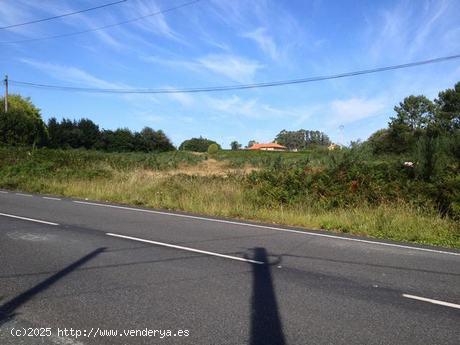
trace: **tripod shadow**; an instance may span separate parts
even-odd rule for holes
[[[103,252],[106,248],[98,248],[56,273],[45,280],[10,300],[1,305],[0,306],[0,326],[7,321],[15,316],[15,310],[30,300],[34,298],[34,296],[42,292],[73,271],[98,255]]]
[[[254,255],[253,260],[264,262],[264,264],[253,264],[252,267],[253,278],[251,308],[251,318],[250,345],[284,345],[285,341],[275,293],[271,275],[271,270],[267,255],[266,249],[258,247],[254,249]]]

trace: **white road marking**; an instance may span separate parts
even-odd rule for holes
[[[411,299],[413,299],[430,303],[444,306],[460,309],[460,305],[458,304],[451,303],[438,300],[431,299],[417,296],[413,295],[406,294],[402,294],[402,296]]]
[[[28,194],[18,193],[14,193],[19,196],[32,197],[32,195]]]
[[[8,192],[6,191],[0,191],[0,193],[4,194],[8,194]]]
[[[287,232],[311,236],[315,236],[348,241],[358,242],[376,245],[386,246],[435,253],[460,256],[460,253],[424,248],[403,245],[360,239],[344,237],[298,230],[280,228],[276,227],[240,222],[202,217],[168,212],[140,209],[122,206],[80,201],[72,201],[75,203],[89,205],[112,208],[148,213],[184,218],[200,220],[242,226],[265,229],[276,231]]]
[[[49,225],[59,225],[59,224],[51,222],[35,219],[25,217],[14,215],[2,213],[0,213],[0,216],[3,216],[18,219],[25,220],[33,222],[41,223]]]
[[[59,201],[62,199],[53,197],[45,197],[47,196],[41,198],[49,200],[55,200]]]
[[[106,233],[106,235],[116,237],[137,241],[147,243],[153,244],[166,247],[178,249],[193,252],[207,255],[220,257],[234,260],[246,262],[256,264],[264,264],[263,262],[254,260],[247,259],[239,257],[233,256],[207,251],[186,247],[165,243],[128,236],[111,233]]]

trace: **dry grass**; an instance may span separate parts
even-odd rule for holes
[[[441,217],[435,212],[416,210],[405,204],[384,204],[377,207],[362,205],[351,209],[341,208],[329,209],[307,204],[308,198],[301,203],[285,206],[274,206],[260,205],[252,196],[244,175],[256,169],[243,160],[244,164],[232,165],[227,159],[190,159],[186,156],[176,160],[174,165],[169,165],[168,157],[163,157],[160,165],[161,169],[146,168],[142,160],[135,156],[130,161],[128,156],[120,155],[126,162],[119,164],[118,156],[90,153],[78,154],[72,151],[52,153],[46,152],[40,158],[27,156],[21,157],[16,153],[7,151],[0,167],[0,187],[32,192],[52,194],[157,208],[186,211],[200,214],[236,218],[303,227],[311,229],[325,229],[380,238],[460,248],[460,225],[451,219]],[[92,160],[87,158],[95,155]]]
[[[249,202],[243,184],[238,182],[241,176],[233,175],[229,177],[224,174],[216,174],[219,170],[211,162],[212,169],[208,169],[208,174],[195,175],[186,167],[180,172],[159,174],[148,170],[137,170],[129,172],[114,171],[111,179],[99,178],[91,180],[55,180],[44,179],[40,181],[41,192],[106,201],[157,208],[186,211],[206,215],[228,217],[303,227],[311,229],[322,229],[387,239],[460,248],[459,229],[458,224],[448,219],[442,218],[435,214],[420,213],[404,204],[396,205],[382,205],[378,207],[363,206],[350,209],[335,209],[331,210],[317,209],[304,205],[268,208]]]
[[[230,175],[241,174],[246,174],[259,169],[248,164],[241,167],[232,167],[225,161],[220,161],[210,158],[193,165],[187,164],[183,164],[178,167],[179,168],[160,171],[156,170],[150,170],[144,169],[136,171],[136,174],[145,174],[149,176],[160,178],[178,175],[199,176],[217,176],[226,177]]]

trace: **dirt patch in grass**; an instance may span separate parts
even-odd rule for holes
[[[178,175],[199,176],[218,176],[225,177],[236,174],[246,174],[259,169],[250,165],[245,165],[241,167],[230,167],[227,161],[220,161],[213,159],[208,159],[200,162],[200,163],[193,165],[184,164],[173,170],[158,171],[154,170],[143,170],[138,173],[143,173],[149,176],[158,178],[167,177]]]

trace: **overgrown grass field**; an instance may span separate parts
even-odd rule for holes
[[[369,158],[365,152],[349,150],[330,152],[320,149],[303,152],[288,152],[220,151],[214,155],[177,151],[165,153],[105,153],[95,151],[5,148],[0,148],[0,187],[6,189],[93,199],[148,207],[187,211],[207,215],[230,217],[318,229],[322,229],[387,239],[460,248],[460,226],[456,213],[456,195],[451,195],[460,183],[458,176],[454,175],[440,186],[413,178],[414,173],[403,166],[404,157]],[[444,187],[451,182],[452,188]]]

